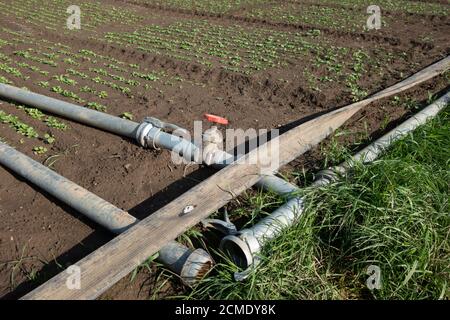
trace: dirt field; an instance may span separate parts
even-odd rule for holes
[[[66,25],[68,1],[0,0],[0,81],[118,116],[131,113],[136,122],[150,115],[192,130],[194,120],[200,120],[205,112],[227,117],[232,128],[278,128],[310,115],[359,100],[402,79],[450,53],[448,1],[395,1],[378,1],[382,11],[382,26],[380,30],[365,30],[368,2],[359,0],[289,1],[249,0],[187,1],[181,0],[81,1],[81,30],[67,30]],[[171,163],[169,151],[143,150],[132,141],[0,99],[0,139],[117,206],[140,218],[144,218],[214,172],[210,169],[196,166],[178,166]],[[18,298],[111,239],[112,235],[2,167],[0,176],[0,296],[9,299]],[[384,101],[372,106],[352,119],[345,128],[356,132],[348,144],[356,143],[363,131],[369,139],[391,127],[430,96],[448,87],[448,74],[413,89],[393,101]],[[133,281],[126,277],[103,295],[105,299],[148,299],[152,294],[155,273],[140,272]],[[283,170],[321,169],[320,147]],[[177,281],[171,281],[162,297],[185,290]]]

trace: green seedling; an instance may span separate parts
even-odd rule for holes
[[[44,136],[44,140],[47,144],[51,144],[55,142],[55,140],[56,140],[54,136],[50,134],[45,134]]]
[[[48,88],[49,86],[49,82],[47,81],[41,81],[37,83],[38,85],[44,88]]]
[[[10,114],[6,114],[4,111],[0,110],[0,122],[7,124],[12,128],[13,128],[17,131],[16,132],[27,137],[32,138],[38,138],[39,136],[36,130],[31,126],[23,122],[16,116]]]
[[[104,91],[100,91],[102,92],[98,93],[98,97],[102,99],[105,98],[109,97],[108,96],[108,93]]]
[[[107,108],[107,107],[103,105],[96,102],[90,102],[86,104],[85,107],[89,107],[87,108],[98,110],[96,111],[106,112]]]
[[[51,116],[50,116],[46,118],[44,122],[45,122],[48,127],[55,128],[64,131],[68,128],[67,125],[59,121],[55,118]]]
[[[37,146],[32,149],[34,154],[39,155],[45,154],[48,151],[47,148],[41,146]]]
[[[123,112],[125,113],[122,113],[120,117],[124,119],[131,120],[133,120],[134,117],[132,113],[128,112]]]

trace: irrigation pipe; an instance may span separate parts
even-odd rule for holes
[[[143,147],[158,147],[170,150],[176,150],[184,157],[189,160],[195,159],[195,152],[198,152],[196,147],[189,141],[164,131],[165,130],[171,130],[182,129],[177,126],[163,122],[154,118],[146,118],[142,123],[138,123],[125,119],[56,99],[9,85],[0,83],[0,97],[35,107],[43,111],[49,112],[77,122],[101,129],[118,135],[134,139]]]
[[[174,125],[166,123],[154,118],[146,118],[141,124],[82,107],[4,84],[0,84],[0,96],[39,108],[39,109],[57,114],[66,118],[124,136],[136,139],[139,144],[144,147],[159,147],[170,150],[175,151],[186,159],[191,160],[198,159],[200,149],[191,142],[169,133],[175,129],[182,129]],[[260,241],[256,238],[272,238],[279,234],[266,225],[275,224],[279,230],[292,224],[303,210],[302,199],[290,196],[293,192],[298,190],[297,186],[287,184],[282,178],[270,175],[259,180],[256,185],[264,189],[272,190],[283,195],[287,195],[287,202],[262,221],[255,226],[255,235],[262,235],[255,238],[252,234],[243,231],[239,233],[240,237],[234,235],[236,228],[230,228],[230,224],[226,221],[222,223],[232,234],[223,241],[221,246],[231,252],[247,250],[237,261],[242,265],[253,265],[255,256],[252,252],[260,251]],[[398,92],[403,91],[431,78],[447,70],[450,62],[450,58],[446,57],[393,86],[379,92],[366,99],[361,106],[366,105],[373,101],[386,97]],[[220,166],[235,160],[234,156],[223,151],[218,150],[213,156],[213,160],[206,164]],[[237,278],[245,277],[245,274],[236,274]]]
[[[433,118],[449,104],[450,100],[450,92],[448,92],[434,102],[386,134],[358,152],[347,161],[335,167],[319,172],[316,180],[313,184],[316,186],[321,186],[329,184],[339,178],[339,175],[344,174],[355,165],[354,164],[359,162],[364,164],[372,162],[380,156],[393,142],[397,141],[427,122],[428,120]]]
[[[0,96],[4,98],[32,106],[44,111],[59,115],[68,119],[78,122],[126,137],[133,138],[143,147],[159,147],[173,151],[176,150],[180,155],[189,160],[197,159],[200,152],[199,148],[189,141],[162,130],[173,131],[181,128],[154,118],[146,118],[141,124],[63,101],[4,84],[0,84]],[[92,210],[77,197],[72,197],[72,193],[52,190],[57,194],[53,195],[98,223],[116,233],[121,229],[125,229],[135,223],[136,220],[131,221],[131,216],[110,204],[104,206],[100,205],[103,210]],[[257,182],[257,187],[283,194],[289,194],[294,190],[295,186],[287,184],[283,179],[275,176],[264,177]],[[273,213],[273,218],[289,225],[295,217],[295,212],[300,205],[296,198],[289,201]],[[182,247],[177,250],[163,250],[159,253],[161,262],[169,266],[175,265],[171,269],[179,274],[182,273],[179,264],[173,263],[181,255],[175,254],[175,258],[169,252],[183,252]],[[230,163],[234,160],[234,156],[221,150],[217,150],[212,164],[219,166]],[[221,225],[226,232],[232,232],[236,228],[229,223],[214,219],[209,219],[206,223]],[[247,243],[252,243],[251,238],[240,240],[236,237],[235,241],[243,250]],[[252,265],[254,256],[247,254],[245,260],[241,265]],[[57,180],[54,172],[48,169],[45,173],[51,179]],[[253,241],[251,252],[259,250],[257,242]],[[46,190],[50,184],[44,182],[40,184],[33,182]],[[125,227],[122,223],[117,224],[117,219],[129,220]],[[261,227],[261,234],[270,233],[271,231]],[[94,196],[98,202],[99,198],[85,190],[90,197]],[[202,262],[206,253],[201,255],[197,254]],[[176,247],[174,242],[171,247]],[[63,178],[57,175],[59,180]],[[184,279],[189,278],[181,275]]]
[[[176,130],[185,130],[173,124],[167,123],[155,118],[145,118],[142,123],[138,123],[84,107],[53,98],[9,85],[0,83],[0,97],[35,107],[41,110],[52,113],[77,122],[101,129],[115,134],[134,139],[143,147],[147,147],[162,148],[174,151],[188,160],[192,160],[199,159],[200,151],[198,147],[190,141],[170,133]],[[392,86],[373,95],[366,100],[367,104],[378,99],[392,95],[393,93],[405,90],[431,78],[447,70],[450,63],[450,57],[447,57],[423,69],[412,76]],[[215,159],[209,164],[216,164],[221,165],[225,159],[237,160],[230,155],[224,152],[220,152],[212,157]]]
[[[35,107],[41,110],[55,114],[71,120],[129,138],[133,138],[143,147],[162,148],[177,152],[181,156],[190,161],[199,158],[201,151],[195,144],[183,138],[169,133],[178,130],[186,131],[185,130],[173,124],[167,123],[155,118],[145,118],[141,124],[135,122],[83,107],[70,103],[35,93],[9,85],[0,83],[0,97]],[[285,181],[279,177],[273,176],[269,179],[262,179],[257,183],[257,187],[273,190],[275,193],[281,187],[285,185]],[[211,164],[220,167],[236,160],[234,156],[221,150],[216,150]],[[283,194],[286,192],[278,192]],[[289,204],[286,205],[291,208]]]
[[[242,268],[247,269],[243,272],[235,273],[235,279],[238,281],[245,279],[250,273],[259,263],[258,255],[265,244],[280,234],[283,229],[293,224],[303,212],[305,197],[292,197],[286,204],[279,208],[270,215],[263,219],[253,226],[234,233],[223,238],[220,245],[223,250],[229,253],[236,264]],[[319,187],[327,185],[338,179],[339,175],[345,173],[354,166],[357,162],[368,163],[373,161],[394,142],[404,137],[408,134],[434,117],[450,103],[450,91],[446,94],[374,142],[357,153],[347,161],[337,167],[319,172],[316,179],[311,186],[315,187]],[[299,188],[286,182],[283,190],[288,194],[292,194],[298,192]],[[273,178],[269,176],[262,179],[269,180]]]
[[[0,142],[0,163],[22,177],[82,214],[115,234],[119,234],[127,230],[140,221],[128,213],[122,210],[57,173],[4,143]],[[182,280],[188,284],[192,284],[197,280],[202,278],[212,265],[212,260],[208,253],[202,249],[191,250],[175,241],[171,241],[159,251],[157,260],[179,275]]]

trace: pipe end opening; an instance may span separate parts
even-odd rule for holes
[[[180,276],[184,283],[190,286],[194,284],[198,281],[204,278],[205,275],[210,271],[214,264],[214,263],[211,257],[205,250],[201,249],[196,249],[188,256],[184,265],[181,271]]]
[[[240,238],[234,235],[230,235],[223,238],[220,244],[220,248],[226,255],[230,257],[235,264],[240,268],[245,269],[252,265],[253,261],[253,256],[251,252],[247,243]]]

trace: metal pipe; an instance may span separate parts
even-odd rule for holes
[[[29,91],[5,84],[0,84],[0,96],[7,99],[15,101],[38,108],[39,109],[45,111],[82,123],[107,131],[131,138],[135,138],[136,132],[140,124],[132,121],[83,107],[70,103],[35,93]]]
[[[271,214],[250,228],[247,228],[224,237],[221,242],[220,247],[227,252],[237,265],[246,270],[243,272],[235,273],[235,279],[239,281],[244,279],[249,275],[251,268],[255,266],[259,263],[258,256],[262,248],[266,243],[280,234],[283,229],[293,224],[300,216],[303,212],[305,198],[295,196],[295,193],[299,191],[299,188],[287,182],[283,184],[278,182],[273,176],[268,176],[261,179],[260,184],[263,188],[268,189],[274,188],[280,194],[284,194],[288,195],[289,199],[286,203]],[[311,186],[318,187],[327,185],[336,180],[340,174],[347,172],[356,162],[369,163],[373,161],[394,142],[397,141],[430,119],[434,117],[443,109],[447,106],[450,100],[450,91],[446,94],[404,122],[400,125],[357,153],[348,161],[332,169],[321,171]]]
[[[355,165],[353,164],[359,162],[366,164],[372,162],[394,142],[397,141],[427,122],[428,120],[433,118],[449,104],[450,100],[450,92],[448,92],[422,110],[405,121],[401,124],[358,152],[347,161],[333,168],[322,171],[318,173],[318,179],[313,184],[316,186],[326,185],[336,180],[338,176],[344,174]]]
[[[137,132],[136,139],[141,145],[146,148],[157,148],[157,147],[169,150],[176,153],[184,158],[189,161],[194,161],[198,156],[200,149],[191,142],[181,137],[171,134],[165,132],[160,129],[162,128],[156,127],[150,123],[144,121],[140,126]]]
[[[234,276],[236,281],[242,281],[250,274],[251,268],[257,266],[259,262],[258,254],[266,243],[279,236],[282,231],[296,222],[303,211],[303,198],[296,195],[299,190],[298,187],[276,176],[265,176],[256,184],[262,189],[273,192],[285,197],[287,200],[284,204],[250,228],[247,228],[226,236],[221,241],[220,248],[230,256],[236,265],[245,270],[242,272],[236,272]]]
[[[167,126],[174,130],[182,128],[166,123],[154,118],[146,118],[141,124],[104,113],[93,110],[60,100],[45,96],[12,86],[0,83],[0,96],[12,100],[32,106],[44,111],[59,115],[71,120],[85,124],[126,137],[135,138],[140,145],[144,147],[158,147],[176,152],[181,156],[190,161],[200,158],[200,149],[190,141],[169,133],[163,131]],[[234,156],[218,149],[214,156],[214,162],[218,166],[222,166],[230,163],[234,160]],[[256,185],[263,187],[267,184],[272,188],[276,188],[276,185],[284,183],[284,180],[273,176],[274,184],[267,179]]]
[[[119,234],[130,228],[139,221],[138,219],[78,185],[62,176],[45,166],[30,158],[4,143],[0,142],[0,163],[56,198],[84,215],[115,234]],[[159,251],[158,260],[180,276],[185,283],[190,284],[201,278],[212,267],[212,260],[208,253],[202,249],[198,249],[193,251],[175,241],[171,241]]]
[[[161,121],[154,121],[158,119],[149,118],[150,120],[139,123],[83,107],[70,103],[9,85],[0,83],[0,97],[35,107],[41,110],[55,114],[71,120],[126,137],[135,139],[144,147],[160,147],[166,149],[175,151],[189,160],[193,160],[198,148],[189,141],[174,135],[162,131],[164,126],[169,126]],[[179,128],[175,126],[171,129]]]

